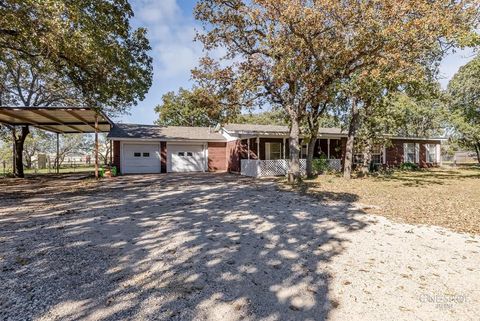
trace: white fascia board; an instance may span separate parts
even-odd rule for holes
[[[394,140],[394,139],[399,140],[410,140],[415,141],[420,140],[437,141],[443,142],[449,140],[446,138],[437,138],[419,137],[398,137],[394,136],[390,137],[387,136],[385,137]]]
[[[288,136],[288,133],[278,132],[263,132],[257,131],[238,131],[233,134],[235,134],[239,136],[253,136],[255,137],[260,136],[264,137],[265,136]]]
[[[280,135],[264,134],[266,135],[258,134],[253,134],[249,136],[242,136],[239,138],[243,139],[254,138],[258,137],[263,138],[289,138],[289,136],[288,134],[284,135]],[[318,135],[317,138],[320,139],[340,139],[347,136],[339,135],[333,135],[329,134],[331,135]],[[304,135],[300,135],[299,138],[302,139],[306,138],[306,136]]]
[[[317,135],[317,138],[326,139],[338,139],[345,138],[348,136],[345,134],[321,134]]]
[[[188,139],[157,139],[159,138],[153,139],[148,139],[142,138],[144,139],[136,138],[117,138],[113,137],[115,138],[110,138],[108,139],[113,141],[138,142],[149,142],[153,143],[160,142],[180,142],[178,143],[184,142],[188,143],[195,142],[199,144],[201,144],[205,142],[226,142],[225,139],[200,139],[196,140]]]
[[[204,146],[208,146],[208,142],[206,141],[166,141],[167,145],[167,151],[169,145],[189,145]]]
[[[233,135],[231,135],[231,133],[226,130],[222,128],[221,132],[224,137],[227,141],[228,142],[235,141],[240,139],[240,137],[237,137]]]
[[[245,139],[258,137],[265,138],[273,138],[284,137],[288,138],[290,134],[286,133],[259,132],[247,131],[239,131],[231,132],[224,130],[231,138],[233,134],[240,139]],[[390,139],[415,140],[424,140],[443,141],[447,141],[447,138],[442,138],[434,137],[436,138],[426,137],[407,137],[397,136],[383,135],[383,137]],[[343,133],[336,134],[330,133],[321,133],[317,135],[317,138],[326,139],[330,138],[331,139],[339,139],[348,137],[348,135]],[[300,138],[304,138],[306,135],[300,135]]]

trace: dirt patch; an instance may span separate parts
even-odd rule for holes
[[[257,320],[412,320],[477,320],[480,313],[480,276],[478,272],[480,237],[456,233],[443,228],[395,223],[383,217],[366,214],[354,193],[329,192],[330,201],[324,202],[299,193],[281,191],[272,180],[256,180],[233,175],[191,174],[127,176],[98,181],[76,181],[56,180],[32,182],[26,181],[0,187],[2,195],[0,212],[0,320],[201,320],[224,321]],[[441,303],[452,298],[456,299],[447,306]]]

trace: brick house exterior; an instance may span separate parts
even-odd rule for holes
[[[228,125],[216,129],[201,127],[165,127],[141,125],[128,125],[122,124],[114,126],[108,137],[113,141],[113,163],[123,173],[141,173],[144,167],[146,172],[163,173],[181,171],[200,171],[241,173],[243,160],[262,160],[289,159],[288,127],[282,126],[242,125]],[[410,138],[392,137],[389,144],[378,150],[375,160],[379,165],[390,167],[396,167],[409,160],[424,168],[441,165],[440,151],[441,139],[427,138]],[[333,128],[320,129],[314,152],[314,158],[322,157],[339,161],[343,164],[346,147],[346,134],[339,129]],[[301,139],[301,158],[306,158],[306,146]]]

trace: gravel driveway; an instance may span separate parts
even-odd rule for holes
[[[365,214],[359,205],[344,203],[322,203],[312,198],[279,189],[274,181],[256,180],[225,174],[199,174],[195,175],[129,176],[96,182],[69,179],[40,181],[13,181],[0,183],[0,320],[331,320],[477,320],[480,313],[480,237],[455,233],[442,228],[394,223],[384,218]]]

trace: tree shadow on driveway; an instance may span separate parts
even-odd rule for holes
[[[257,180],[225,174],[168,175],[126,176],[73,190],[62,188],[44,193],[40,190],[26,198],[19,195],[0,209],[1,281],[5,289],[0,295],[2,319],[21,320],[27,319],[106,320],[130,319],[183,320],[325,320],[338,303],[329,294],[329,285],[333,277],[328,264],[349,244],[342,236],[364,228],[366,224],[356,217],[362,213],[349,211],[350,203],[341,203],[325,206],[309,196],[279,190],[275,182],[267,180]],[[356,200],[355,195],[350,195],[349,200]]]

